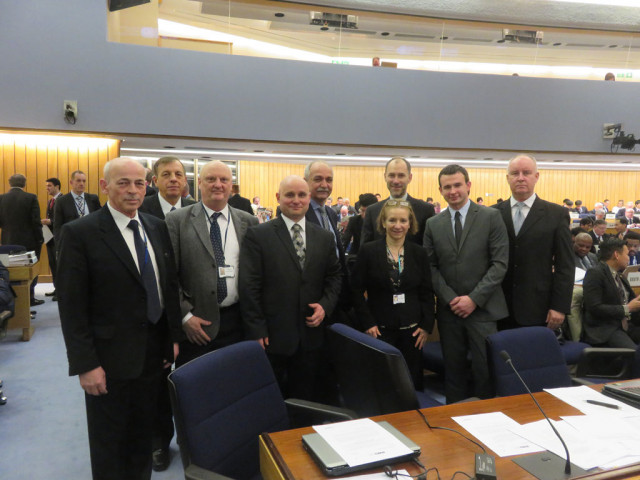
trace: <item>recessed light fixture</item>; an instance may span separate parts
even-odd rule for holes
[[[505,43],[505,39],[501,39],[496,42],[498,43]]]
[[[388,36],[389,34],[389,32],[381,32],[381,36]]]
[[[558,43],[554,43],[553,46],[559,46],[563,44],[560,42],[556,42]]]
[[[285,16],[285,14],[283,13],[279,13],[281,12],[273,14],[275,15],[275,17],[281,18]]]
[[[320,28],[321,31],[325,31],[329,30],[329,27],[324,26]]]
[[[173,146],[165,146],[162,148],[169,149],[174,149],[177,147]]]
[[[449,37],[447,36],[442,36],[441,35],[440,40],[448,40]]]

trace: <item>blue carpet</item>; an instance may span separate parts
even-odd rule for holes
[[[77,377],[69,377],[65,348],[60,326],[57,304],[43,294],[52,290],[52,284],[41,284],[36,289],[36,297],[46,299],[45,304],[32,308],[38,312],[32,324],[36,329],[30,342],[21,342],[22,330],[10,330],[5,338],[0,341],[0,377],[4,382],[3,390],[8,399],[7,405],[0,406],[0,432],[2,439],[0,450],[0,480],[91,479],[84,396]],[[167,471],[153,474],[152,479],[179,479],[184,477],[175,438],[171,445],[172,463]]]

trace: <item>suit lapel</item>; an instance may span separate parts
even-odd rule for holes
[[[192,210],[190,220],[196,234],[211,257],[215,262],[215,256],[211,242],[209,230],[208,229],[206,223],[208,221],[205,210],[202,203],[198,203]]]
[[[248,227],[248,226],[244,219],[241,218],[233,207],[229,207],[229,212],[236,234],[239,245],[244,236]]]
[[[140,282],[142,282],[140,274],[129,249],[107,206],[100,210],[100,228],[103,233],[103,239],[108,248],[110,248],[125,266],[130,273]]]
[[[157,266],[158,266],[158,276],[160,280],[160,288],[165,285],[166,276],[164,255],[165,255],[163,243],[160,238],[160,234],[156,227],[147,220],[143,214],[139,213],[139,216],[146,234],[153,248]]]
[[[511,203],[509,198],[498,205],[497,209],[501,212],[510,240],[515,240],[515,230],[511,213]]]
[[[288,230],[284,221],[279,217],[271,222],[277,236],[283,244],[297,268],[302,271],[299,260],[296,253],[291,236]],[[307,242],[305,244],[306,254],[308,255],[309,250],[310,249],[306,248],[309,240],[308,231],[308,227],[305,233]]]
[[[447,208],[440,214],[440,220],[441,224],[440,228],[444,229],[446,235],[454,251],[458,250],[451,222],[452,217],[449,208]]]
[[[545,216],[546,212],[546,208],[538,196],[536,198],[528,214],[527,215],[518,235],[518,237],[522,236],[531,227]]]
[[[477,216],[479,206],[473,202],[470,202],[470,206],[467,212],[465,220],[465,224],[463,230],[458,250],[462,249],[464,243],[468,235],[469,231],[470,231]]]

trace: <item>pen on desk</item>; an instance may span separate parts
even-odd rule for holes
[[[588,399],[590,400],[586,400],[587,403],[600,406],[609,408],[613,409],[617,409],[621,408],[618,405],[602,402],[596,400],[592,400]]]

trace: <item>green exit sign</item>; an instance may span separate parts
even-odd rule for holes
[[[332,64],[338,64],[349,65],[349,61],[347,60],[332,60]]]

